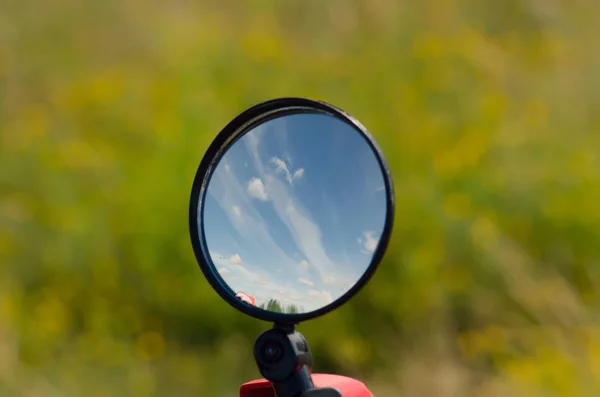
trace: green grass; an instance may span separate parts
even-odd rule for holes
[[[375,135],[391,165],[396,191],[396,223],[391,245],[375,278],[355,299],[337,311],[299,326],[315,355],[314,371],[341,373],[363,379],[379,396],[597,396],[600,392],[600,177],[600,54],[597,50],[599,4],[591,1],[483,1],[465,0],[383,1],[296,1],[142,2],[49,0],[35,4],[5,0],[0,5],[0,396],[236,396],[241,383],[259,376],[252,355],[253,340],[270,325],[238,314],[211,290],[195,263],[187,231],[187,206],[194,172],[211,139],[237,112],[264,99],[295,95],[327,100],[358,118]]]

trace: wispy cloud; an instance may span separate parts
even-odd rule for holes
[[[298,279],[299,284],[300,283],[311,287],[315,285],[313,282],[306,278],[302,278],[302,277]]]
[[[238,142],[248,155],[248,160],[234,161],[240,157],[233,157],[215,170],[208,192],[225,212],[233,230],[224,234],[215,232],[211,238],[207,233],[207,242],[218,241],[216,248],[227,247],[232,251],[215,261],[220,273],[227,282],[236,278],[235,288],[246,289],[258,299],[260,294],[266,299],[280,297],[285,303],[297,302],[309,311],[331,302],[342,292],[341,287],[356,282],[355,271],[359,271],[346,258],[344,263],[337,263],[330,255],[324,244],[323,233],[317,221],[297,197],[295,191],[302,187],[293,183],[304,178],[309,183],[312,176],[310,168],[293,168],[291,158],[283,149],[278,156],[261,156],[265,128],[261,127],[247,134]],[[372,233],[359,240],[360,247],[364,250],[374,251],[378,241]],[[278,242],[282,237],[282,231],[274,227],[273,218],[285,225],[285,236],[290,235],[291,239],[284,250]],[[235,231],[238,244],[227,234]],[[336,255],[348,258],[347,254],[335,251]],[[285,286],[287,281],[292,281],[293,286]],[[351,250],[357,254],[361,253],[358,248]],[[257,200],[267,203],[259,206]],[[301,254],[295,257],[292,253]]]
[[[230,259],[239,257],[240,256],[235,254],[228,256],[212,252],[211,256],[216,265],[220,266],[218,271],[228,285],[236,292],[245,292],[255,297],[259,303],[265,302],[271,299],[276,299],[287,304],[293,303],[302,306],[307,310],[313,310],[322,306],[323,303],[317,299],[310,300],[302,296],[299,290],[290,285],[282,286],[282,281],[273,280],[271,276],[267,274],[257,274],[250,271],[246,267],[232,264]],[[236,258],[233,262],[237,262]]]
[[[285,161],[277,157],[272,157],[271,161],[275,166],[275,173],[278,174],[283,174],[288,183],[292,183],[292,177]]]
[[[341,266],[331,259],[324,246],[321,229],[308,211],[296,197],[291,181],[293,180],[288,165],[280,157],[272,157],[270,161],[275,167],[275,175],[281,175],[287,183],[283,183],[279,178],[273,177],[268,173],[260,162],[260,157],[258,139],[253,138],[248,141],[247,149],[251,152],[251,157],[256,162],[255,166],[257,170],[263,170],[259,176],[263,181],[270,200],[278,217],[286,226],[295,244],[303,256],[311,266],[322,275],[326,274],[332,277],[336,282],[350,279],[354,280],[355,276],[348,273],[348,268]],[[305,173],[304,168],[299,168],[296,172],[298,178],[303,177]],[[320,280],[324,276],[319,276]]]
[[[287,162],[277,157],[272,157],[271,162],[275,167],[275,174],[283,174],[284,178],[289,184],[293,184],[293,180],[294,181],[303,177],[305,170],[302,168],[297,169],[293,172],[291,172],[290,167]]]
[[[325,304],[329,304],[333,302],[333,298],[330,292],[324,290],[318,291],[320,290],[308,290],[308,295],[314,298],[316,298],[320,300]]]
[[[273,238],[263,217],[254,206],[252,199],[246,191],[247,187],[237,179],[234,172],[227,172],[224,167],[217,167],[212,177],[208,194],[212,196],[217,204],[225,211],[233,228],[240,236],[243,242],[241,249],[251,247],[254,251],[267,253],[272,260],[292,268],[296,261],[290,259],[277,242]],[[207,241],[209,245],[213,239],[226,238],[212,233],[207,233]],[[218,225],[205,224],[205,228],[210,232],[211,228],[218,228]]]
[[[329,257],[323,245],[322,234],[318,225],[312,218],[309,213],[290,193],[287,187],[275,178],[269,185],[274,209],[280,219],[286,226],[294,242],[304,257],[317,269],[321,271],[326,267],[336,267],[336,265]]]
[[[287,227],[295,243],[305,258],[319,270],[326,266],[335,268],[335,264],[328,256],[322,242],[321,233],[317,223],[311,218],[308,212],[295,197],[290,187],[285,185],[278,178],[269,178],[260,160],[259,145],[259,138],[251,137],[247,142],[247,147],[258,171],[263,170],[260,176],[265,183],[273,206],[280,219]],[[277,157],[272,157],[270,162],[275,165],[275,174],[282,174],[287,182],[291,183],[292,177],[285,161]],[[253,135],[254,131],[247,134]],[[299,175],[304,175],[303,170]]]
[[[218,272],[228,283],[235,274],[239,274],[249,281],[254,282],[261,277],[266,277],[266,275],[262,275],[244,266],[242,261],[240,255],[236,254],[229,256],[228,258],[223,255],[211,252],[211,258],[213,262],[219,268]]]

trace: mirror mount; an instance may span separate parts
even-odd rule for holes
[[[296,331],[294,326],[289,324],[275,324],[271,329],[264,332],[257,338],[254,348],[254,356],[261,375],[272,384],[276,397],[343,397],[337,389],[329,387],[316,388],[311,377],[312,357],[306,339],[300,332]]]
[[[264,332],[257,338],[254,348],[254,356],[259,370],[262,376],[273,384],[275,392],[278,397],[296,397],[301,396],[306,392],[315,388],[310,373],[312,365],[312,357],[306,340],[300,332],[296,331],[294,326],[289,324],[274,324],[273,328]]]

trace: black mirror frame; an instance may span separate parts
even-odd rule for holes
[[[341,306],[358,293],[371,278],[382,260],[390,240],[393,227],[395,207],[393,184],[389,167],[381,150],[370,133],[360,122],[333,105],[320,101],[297,97],[284,97],[270,100],[260,103],[244,111],[228,123],[209,146],[198,168],[193,182],[189,210],[189,225],[191,241],[194,253],[201,270],[211,286],[223,299],[236,309],[257,319],[275,323],[292,325],[321,316]],[[209,255],[202,221],[207,187],[215,168],[227,150],[240,138],[254,127],[268,120],[295,113],[320,113],[335,117],[355,128],[363,137],[374,152],[383,173],[386,195],[386,214],[384,228],[370,264],[366,271],[356,284],[337,300],[322,308],[311,312],[290,314],[270,312],[244,303],[235,297],[235,293],[223,281]],[[199,224],[202,228],[202,234],[199,230]]]

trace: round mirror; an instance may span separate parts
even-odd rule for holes
[[[393,219],[393,191],[388,169],[381,153],[370,134],[355,120],[331,105],[300,98],[283,98],[259,104],[238,116],[221,132],[206,154],[196,176],[190,206],[190,228],[193,247],[204,274],[220,295],[235,307],[255,317],[269,321],[296,323],[325,313],[344,303],[367,282],[381,259],[389,240]]]

